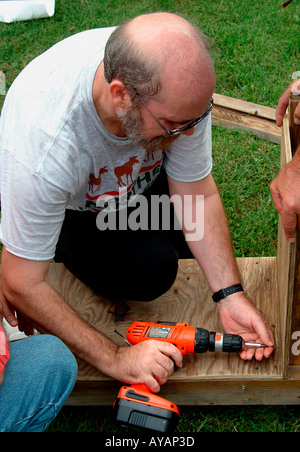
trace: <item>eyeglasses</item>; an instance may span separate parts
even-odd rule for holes
[[[160,122],[150,110],[142,98],[133,86],[132,88],[136,94],[139,98],[143,105],[159,126],[164,130],[165,134],[165,136],[177,136],[188,130],[192,129],[193,128],[204,119],[208,116],[208,115],[212,109],[213,105],[213,98],[211,98],[208,106],[204,112],[193,120],[188,122],[181,127],[170,130],[167,130]]]

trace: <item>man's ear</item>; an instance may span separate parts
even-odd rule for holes
[[[131,97],[129,91],[125,85],[124,84],[124,83],[117,79],[114,79],[110,84],[109,88],[112,101],[116,108],[121,109],[127,110],[131,105],[132,104]]]

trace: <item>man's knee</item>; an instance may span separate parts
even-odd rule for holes
[[[177,276],[178,268],[178,259],[176,254],[174,250],[174,253],[169,253],[168,256],[160,256],[156,262],[152,261],[150,265],[145,262],[144,272],[145,278],[140,278],[141,287],[139,287],[140,296],[137,299],[141,301],[151,301],[159,297],[165,293],[171,288],[174,283]]]

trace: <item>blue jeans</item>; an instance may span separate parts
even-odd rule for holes
[[[77,364],[73,355],[67,347],[56,337],[47,335],[38,335],[15,342],[10,344],[11,357],[6,367],[4,381],[0,388],[0,432],[41,432],[45,430],[56,416],[73,389],[77,375]]]

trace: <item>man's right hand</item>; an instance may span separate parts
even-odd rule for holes
[[[175,370],[173,360],[178,368],[182,367],[183,358],[177,347],[169,343],[160,341],[150,340],[128,347],[121,347],[117,349],[112,371],[113,377],[128,384],[143,383],[147,385],[152,392],[157,393],[160,389],[160,385],[165,383]]]

